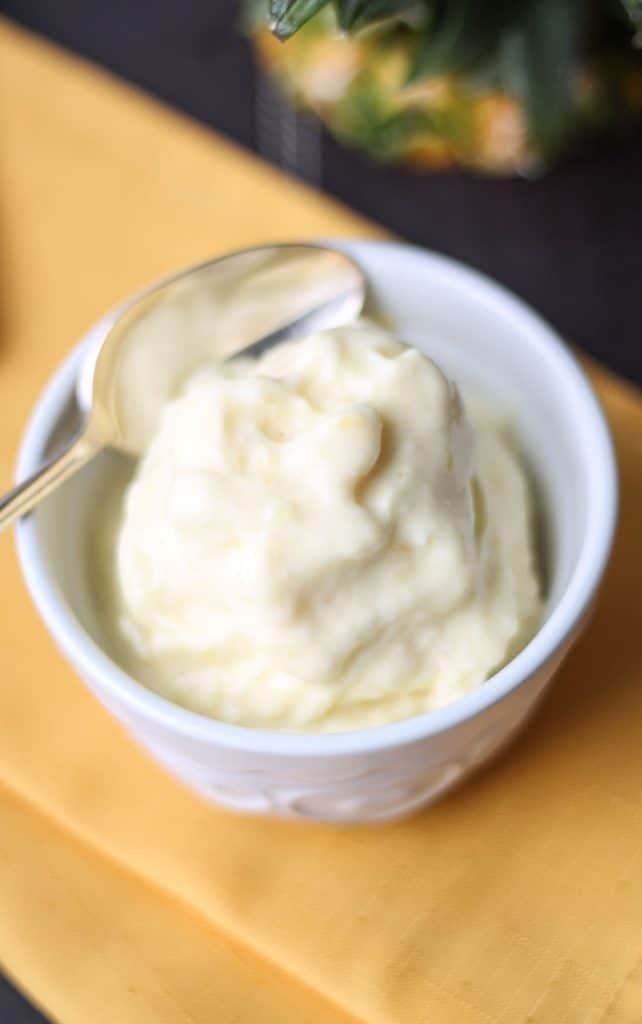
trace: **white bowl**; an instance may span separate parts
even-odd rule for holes
[[[582,627],[607,563],[616,519],[617,481],[613,450],[602,412],[581,369],[552,329],[519,300],[483,276],[445,258],[406,245],[389,242],[356,242],[343,245],[362,264],[372,283],[375,302],[401,337],[434,357],[464,387],[485,394],[510,412],[540,500],[547,572],[546,616],[536,636],[510,663],[471,694],[439,710],[382,727],[337,734],[295,734],[248,729],[214,721],[178,707],[140,685],[111,660],[91,594],[86,540],[98,490],[115,456],[103,455],[18,525],[18,547],[24,575],[36,605],[56,641],[97,697],[158,760],[177,776],[214,802],[239,811],[356,823],[401,817],[442,795],[500,749],[526,721]],[[82,350],[100,330],[99,324],[66,360],[39,401],[26,434],[17,468],[20,479],[35,470],[65,428]]]

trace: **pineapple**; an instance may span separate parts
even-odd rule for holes
[[[616,0],[416,0],[255,0],[251,29],[261,60],[283,89],[300,106],[313,110],[335,136],[366,151],[378,161],[401,163],[420,169],[457,165],[495,174],[530,174],[543,169],[583,136],[642,122],[642,53],[635,45],[635,31],[642,35],[642,0],[628,0],[628,11]]]

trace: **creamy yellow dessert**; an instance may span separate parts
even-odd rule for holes
[[[233,723],[276,730],[343,730],[385,724],[449,703],[478,686],[527,642],[537,626],[540,608],[529,485],[521,463],[500,429],[490,422],[470,423],[456,388],[432,361],[367,321],[273,349],[259,359],[206,367],[193,375],[164,410],[160,426],[126,491],[115,544],[116,618],[127,670],[160,694],[197,712]]]

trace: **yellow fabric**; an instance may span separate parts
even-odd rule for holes
[[[454,796],[413,820],[390,826],[354,829],[240,819],[202,804],[149,760],[91,698],[55,649],[24,592],[10,538],[0,537],[0,958],[6,970],[62,1024],[271,1024],[349,1022],[386,1024],[639,1024],[642,1018],[642,657],[638,576],[642,567],[642,397],[598,369],[594,377],[615,431],[622,471],[622,515],[617,547],[596,617],[563,671],[551,697],[516,747]],[[5,24],[0,26],[1,175],[0,180],[0,407],[2,411],[1,481],[9,483],[17,443],[35,396],[72,342],[113,301],[165,270],[228,248],[268,239],[325,235],[377,234],[377,229],[116,81]]]

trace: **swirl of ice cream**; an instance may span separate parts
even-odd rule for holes
[[[125,638],[129,671],[169,699],[209,716],[246,726],[295,730],[330,730],[360,728],[408,717],[453,700],[477,686],[529,639],[539,611],[528,485],[521,465],[500,431],[487,425],[473,432],[456,389],[432,361],[373,324],[364,322],[273,349],[256,361],[209,366],[195,373],[165,409],[160,427],[129,486],[117,538],[116,565],[120,631]]]

